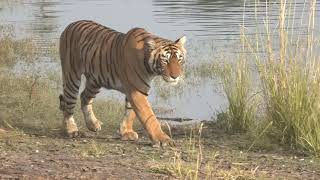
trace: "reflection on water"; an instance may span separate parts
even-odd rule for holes
[[[152,32],[161,36],[171,39],[175,39],[184,33],[188,38],[188,51],[189,55],[188,59],[190,64],[199,63],[213,59],[218,50],[228,54],[236,53],[236,48],[232,48],[239,36],[240,25],[244,25],[248,34],[254,33],[256,26],[262,28],[267,13],[272,27],[276,29],[278,16],[278,1],[238,0],[157,0],[150,1],[146,0],[133,1],[123,0],[70,0],[66,1],[60,0],[22,0],[16,1],[0,0],[0,24],[10,24],[16,27],[17,38],[31,35],[39,46],[45,50],[53,42],[57,41],[61,32],[70,22],[81,19],[91,19],[120,31],[125,32],[134,27],[143,27]],[[217,84],[210,84],[200,83],[196,91],[191,87],[184,88],[182,94],[178,97],[171,98],[165,101],[160,101],[154,91],[150,98],[153,103],[160,103],[174,109],[175,114],[168,114],[171,116],[189,117],[207,119],[213,115],[212,111],[223,107],[225,100],[220,94],[211,89]],[[300,31],[301,28],[307,26],[308,3],[306,5],[304,0],[297,0],[292,2],[288,1],[287,8],[288,6],[287,14],[289,18],[289,30]],[[317,10],[316,19],[319,19],[320,3],[318,3],[316,8]],[[113,96],[120,96],[117,93]],[[295,26],[290,26],[294,22]],[[317,23],[317,29],[320,29]],[[45,52],[42,56],[46,56]]]

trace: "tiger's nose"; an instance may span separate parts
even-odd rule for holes
[[[174,75],[170,75],[172,79],[176,79],[180,76],[176,74],[175,74]]]

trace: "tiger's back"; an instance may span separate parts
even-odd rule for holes
[[[82,20],[70,24],[63,32],[60,39],[60,53],[62,69],[63,69],[64,81],[79,80],[82,73],[88,78],[94,78],[97,83],[102,85],[107,88],[111,88],[116,86],[119,63],[122,60],[116,56],[122,53],[120,48],[116,48],[121,45],[121,44],[125,38],[125,34],[116,31],[91,21],[86,21]],[[78,85],[78,82],[74,82],[74,85]],[[69,77],[73,75],[77,77]]]

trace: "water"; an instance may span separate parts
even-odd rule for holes
[[[57,41],[61,32],[70,22],[82,19],[88,19],[93,20],[122,32],[126,32],[133,27],[143,27],[153,33],[173,40],[185,34],[188,39],[188,63],[193,64],[202,63],[206,61],[212,61],[216,53],[234,54],[239,53],[234,46],[237,42],[240,26],[245,25],[247,34],[254,33],[256,26],[263,28],[267,8],[270,20],[270,24],[274,28],[277,26],[278,10],[278,1],[260,2],[239,0],[155,0],[151,1],[147,0],[132,1],[128,0],[70,0],[66,1],[60,0],[0,0],[0,24],[5,25],[12,25],[15,27],[17,38],[31,35],[36,43],[45,51],[49,44]],[[181,93],[177,96],[173,96],[168,99],[163,100],[159,99],[157,92],[153,89],[150,96],[151,103],[156,107],[166,107],[173,110],[163,114],[163,116],[178,117],[186,117],[198,119],[210,119],[215,116],[214,111],[221,110],[226,106],[226,101],[222,94],[215,90],[218,84],[213,81],[200,79],[195,89],[193,85],[188,85],[188,80],[186,80]],[[288,12],[290,21],[295,23],[294,27],[289,26],[289,30],[298,31],[302,28],[307,26],[308,6],[305,6],[304,0],[296,0],[292,5],[291,11]],[[110,96],[123,99],[123,96],[113,91],[104,91],[101,96]],[[320,7],[318,2],[317,7],[317,15],[316,19],[319,19],[319,11]],[[320,29],[318,23],[316,29]],[[42,56],[46,56],[45,52]]]

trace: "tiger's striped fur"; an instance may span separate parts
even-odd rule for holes
[[[89,130],[96,131],[101,130],[101,122],[95,118],[92,108],[92,101],[101,88],[114,89],[126,94],[126,110],[124,119],[120,127],[120,131],[123,140],[136,140],[138,137],[137,133],[133,131],[132,126],[133,121],[137,115],[147,131],[151,139],[155,144],[171,142],[170,138],[161,130],[160,124],[156,118],[147,99],[148,92],[150,88],[150,84],[153,78],[158,75],[162,76],[164,80],[172,84],[176,84],[182,73],[182,64],[184,60],[186,52],[184,48],[185,38],[184,36],[175,42],[155,36],[141,28],[136,28],[132,29],[125,34],[106,27],[92,21],[82,20],[69,24],[60,36],[60,55],[62,68],[63,82],[63,95],[60,95],[60,108],[63,112],[64,116],[64,128],[69,136],[76,136],[78,131],[73,115],[81,81],[81,75],[86,76],[86,82],[84,91],[80,94],[81,106],[86,124]]]

